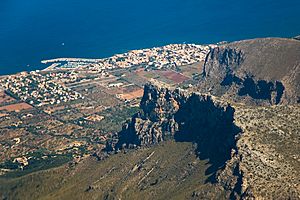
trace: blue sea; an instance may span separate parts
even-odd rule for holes
[[[130,50],[163,45],[171,43],[196,43],[201,44],[214,43],[225,40],[230,41],[260,37],[292,37],[300,34],[300,0],[294,0],[214,0],[90,0],[0,0],[0,74],[10,74],[22,71],[40,69],[44,67],[40,64],[40,60],[61,57],[103,58]]]

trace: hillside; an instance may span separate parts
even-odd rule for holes
[[[216,187],[210,184],[205,184],[206,180],[209,175],[204,172],[210,167],[206,160],[199,160],[194,153],[194,146],[190,143],[181,143],[167,142],[156,146],[130,151],[125,154],[124,152],[111,156],[107,159],[100,162],[92,158],[88,158],[81,163],[73,167],[66,166],[59,168],[28,175],[24,177],[8,181],[0,179],[0,189],[3,199],[6,195],[14,199],[139,199],[141,195],[146,199],[164,199],[168,198],[179,199],[183,199],[192,197],[194,191],[200,191],[199,195],[208,198],[216,198],[225,199],[225,193],[220,187]]]
[[[260,39],[245,40],[222,45],[215,48],[208,54],[202,72],[202,78],[199,83],[199,91],[204,92],[209,92],[214,95],[228,98],[234,101],[242,102],[252,104],[262,104],[266,105],[275,104],[293,104],[299,102],[300,94],[300,88],[299,84],[300,78],[300,41],[292,39],[274,38],[264,38]]]

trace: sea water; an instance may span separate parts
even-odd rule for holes
[[[238,40],[261,37],[291,37],[300,34],[300,22],[299,18],[300,0],[225,0],[109,0],[0,0],[0,74],[9,74],[27,70],[41,69],[45,66],[40,63],[41,60],[62,57],[99,58],[107,57],[117,53],[122,53],[129,50],[160,46],[172,43],[192,43],[203,44]]]

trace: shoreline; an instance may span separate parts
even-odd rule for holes
[[[147,48],[130,50],[123,53],[117,53],[109,57],[99,58],[86,58],[66,57],[62,57],[50,59],[42,60],[40,62],[41,64],[36,67],[37,69],[17,71],[18,72],[7,74],[0,74],[1,78],[17,74],[24,72],[39,71],[50,71],[60,69],[76,69],[82,67],[86,67],[90,65],[96,65],[98,69],[113,68],[118,68],[109,63],[113,60],[113,61],[119,62],[115,60],[122,59],[129,55],[133,55],[140,59],[139,55],[144,53],[148,56],[147,54],[155,52],[165,51],[169,52],[170,51],[173,53],[177,51],[183,51],[187,48],[191,47],[197,49],[197,48],[201,49],[206,48],[206,54],[208,49],[212,48],[218,44],[193,44],[179,43],[177,44],[168,44],[163,46]],[[123,65],[117,67],[121,68],[127,68],[131,67],[135,65],[135,63],[127,62],[129,63],[120,63]],[[65,67],[63,63],[72,65],[72,67]],[[153,62],[145,61],[146,65]]]

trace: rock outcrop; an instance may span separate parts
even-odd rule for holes
[[[300,87],[296,84],[300,79],[300,70],[299,66],[300,60],[300,42],[295,40],[289,39],[265,38],[267,39],[259,39],[236,42],[223,45],[212,49],[206,58],[202,73],[202,78],[199,83],[199,92],[209,93],[215,96],[224,97],[233,101],[245,103],[251,105],[264,105],[287,104],[294,104],[298,102],[300,94]]]
[[[123,130],[119,134],[119,140],[115,145],[115,149],[127,147],[142,146],[156,144],[162,141],[173,139],[177,141],[186,141],[198,143],[199,152],[210,152],[208,147],[213,148],[217,155],[225,150],[228,154],[234,146],[234,137],[239,131],[233,122],[234,109],[227,103],[218,100],[211,96],[198,93],[189,93],[180,89],[171,90],[166,88],[160,88],[149,84],[145,86],[144,95],[141,101],[141,106],[142,112],[138,113],[127,123],[123,126]],[[225,157],[229,158],[230,154]]]
[[[123,130],[119,133],[117,142],[111,145],[110,149],[118,150],[124,148],[133,148],[141,146],[147,146],[168,140],[174,140],[178,142],[193,142],[196,146],[196,153],[200,159],[208,159],[211,166],[208,169],[206,173],[211,175],[207,181],[212,183],[216,183],[217,179],[216,175],[219,170],[225,167],[226,162],[231,158],[233,152],[236,152],[236,138],[239,134],[241,130],[234,124],[234,108],[229,104],[209,95],[197,93],[189,93],[180,89],[173,90],[165,88],[159,88],[153,85],[145,85],[144,94],[141,103],[142,112],[137,114],[123,126]]]

